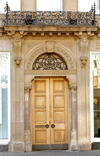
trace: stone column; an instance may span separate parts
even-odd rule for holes
[[[77,87],[74,85],[69,85],[70,92],[70,96],[71,108],[71,141],[70,148],[73,152],[73,150],[77,150],[77,94],[76,90],[77,92]]]
[[[24,127],[25,133],[24,131],[25,145],[25,151],[27,152],[31,152],[31,114],[30,116],[31,112],[30,114],[31,110],[31,105],[30,100],[31,102],[30,97],[31,83],[27,85],[25,85],[25,94],[24,109]]]

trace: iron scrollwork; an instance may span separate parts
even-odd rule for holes
[[[43,11],[34,11],[36,12],[28,11],[9,11],[9,7],[7,3],[6,7],[5,12],[6,10],[6,19],[3,20],[3,25],[31,25],[42,26],[46,25],[63,26],[68,26],[72,25],[77,26],[90,26],[95,25],[95,3],[94,5],[94,9],[93,6],[89,12],[77,12],[67,11],[69,12],[61,11],[53,12],[47,11],[41,12]]]
[[[36,70],[67,70],[67,66],[64,60],[62,60],[64,59],[59,56],[55,54],[51,53],[49,54],[44,54],[38,57],[35,62],[34,61],[33,68],[31,69]]]

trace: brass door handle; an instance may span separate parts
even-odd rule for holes
[[[53,124],[52,123],[51,128],[54,128],[56,126]]]
[[[49,128],[49,125],[47,124],[44,126],[47,128]]]

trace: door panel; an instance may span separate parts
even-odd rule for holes
[[[32,144],[50,144],[50,129],[45,127],[46,124],[49,124],[49,79],[44,78],[38,79],[38,78],[34,80],[32,84],[32,112],[31,111],[32,117]]]
[[[36,148],[36,145],[50,145],[49,148],[50,150],[50,147],[54,149],[54,143],[59,149],[59,144],[68,144],[68,106],[67,101],[68,82],[63,78],[36,78],[32,83],[32,113],[31,111],[32,117],[32,146],[33,144]]]
[[[50,81],[50,100],[51,98],[50,102],[51,110],[50,108],[51,120],[51,144],[55,144],[68,143],[68,117],[67,117],[68,115],[65,116],[66,113],[67,115],[67,104],[68,106],[67,102],[66,97],[67,99],[67,85],[68,87],[67,81],[63,78],[51,78]],[[54,124],[54,128],[52,128],[52,124]]]

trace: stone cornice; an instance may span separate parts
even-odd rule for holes
[[[66,36],[67,37],[71,34],[75,35],[76,36],[80,37],[83,32],[87,33],[87,36],[92,36],[96,33],[97,33],[98,29],[99,28],[95,26],[87,27],[79,26],[81,27],[77,26],[69,26],[71,27],[67,26],[68,27],[62,26],[4,26],[4,32],[8,34],[9,35],[11,35],[16,32],[19,32],[20,35],[25,36],[26,34],[26,37],[28,33],[31,33],[34,38],[37,34],[40,34],[41,37],[44,37],[46,33],[47,34],[48,34],[49,37],[52,37],[54,33],[59,37],[61,37],[62,34]]]
[[[18,32],[22,31],[23,33],[23,31],[34,32],[52,32],[50,31],[55,32],[59,32],[57,31],[62,32],[82,32],[80,31],[91,32],[89,31],[93,32],[96,32],[98,29],[99,28],[95,26],[87,27],[83,26],[85,27],[81,26],[82,27],[74,26],[66,27],[62,26],[64,27],[60,26],[4,26],[4,31],[8,31],[6,32],[11,31],[20,31]]]

